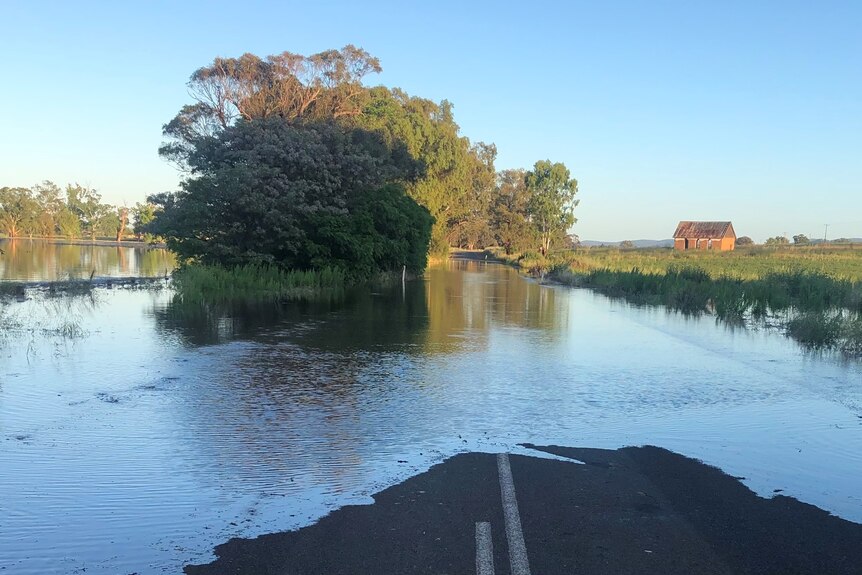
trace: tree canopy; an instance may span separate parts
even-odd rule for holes
[[[532,248],[537,242],[537,235],[529,217],[529,210],[530,196],[526,186],[526,171],[520,170],[505,170],[497,174],[495,195],[490,209],[491,213],[491,225],[495,242],[500,246],[504,248],[507,254],[518,252]]]
[[[364,78],[381,71],[381,62],[360,48],[350,45],[308,56],[286,52],[261,58],[250,53],[236,58],[217,58],[192,74],[188,86],[193,99],[163,129],[166,140],[159,153],[182,168],[186,176],[180,190],[152,197],[159,208],[147,229],[164,234],[181,256],[232,265],[249,261],[264,261],[285,266],[319,266],[329,263],[349,267],[350,258],[357,258],[356,271],[395,264],[368,257],[357,245],[348,247],[347,230],[362,235],[354,226],[361,212],[375,230],[383,213],[372,209],[368,197],[385,203],[390,218],[402,214],[377,231],[394,241],[395,220],[409,214],[417,231],[431,221],[427,252],[443,254],[452,246],[475,248],[502,242],[508,249],[537,247],[546,252],[554,241],[563,239],[574,220],[576,182],[562,163],[537,162],[532,172],[496,173],[496,146],[462,137],[450,101],[435,102],[394,88],[364,86]],[[425,209],[420,213],[394,194],[399,190]],[[416,237],[405,240],[412,254]]]
[[[128,213],[125,208],[103,203],[100,194],[94,189],[76,184],[70,184],[63,190],[51,181],[45,181],[30,188],[14,187],[0,187],[0,231],[9,237],[43,237],[48,238],[60,236],[71,239],[83,237],[108,237],[119,240],[124,235]]]
[[[574,197],[577,192],[577,181],[571,177],[569,171],[564,164],[543,160],[535,163],[534,170],[527,172],[525,179],[530,198],[528,205],[528,212],[540,236],[542,255],[547,253],[554,238],[565,233],[575,222],[574,209],[578,202]]]
[[[230,266],[248,263],[276,264],[296,270],[337,266],[358,276],[406,267],[414,273],[424,269],[432,217],[406,195],[400,182],[405,172],[376,135],[357,129],[347,131],[331,123],[296,125],[277,117],[239,121],[212,137],[202,138],[186,159],[193,176],[184,181],[179,192],[154,195],[149,200],[158,206],[155,219],[147,226],[147,231],[166,237],[170,248],[183,258]]]
[[[216,58],[212,63],[197,70],[192,75],[187,87],[196,102],[183,107],[174,119],[164,126],[163,131],[169,140],[159,149],[162,155],[182,165],[200,138],[214,135],[230,126],[238,119],[251,120],[278,117],[291,122],[314,122],[358,115],[364,108],[368,94],[361,82],[366,75],[382,71],[379,61],[363,50],[348,44],[340,50],[329,50],[308,56],[285,52],[263,58],[247,53],[238,58]]]

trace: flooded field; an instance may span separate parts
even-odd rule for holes
[[[16,239],[12,240],[0,240],[0,281],[64,281],[90,278],[91,274],[98,277],[155,277],[168,275],[176,266],[175,256],[164,249],[151,249],[143,245],[104,245],[83,240],[76,243],[52,242],[37,240]]]
[[[358,290],[335,302],[212,309],[177,303],[169,286],[145,290],[113,289],[52,301],[38,296],[3,307],[0,348],[0,564],[11,573],[180,573],[184,564],[209,561],[213,546],[229,539],[306,526],[337,506],[370,501],[369,495],[460,451],[517,451],[519,442],[607,448],[652,443],[720,467],[766,498],[780,492],[862,523],[862,367],[860,363],[806,353],[779,333],[728,328],[709,317],[689,318],[657,308],[638,308],[583,290],[541,286],[501,265],[452,260],[405,287]]]

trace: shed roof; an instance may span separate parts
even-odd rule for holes
[[[710,238],[722,238],[731,235],[736,236],[730,221],[680,221],[673,237],[676,238],[699,239]]]

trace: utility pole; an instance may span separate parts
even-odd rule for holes
[[[827,236],[829,224],[823,224],[825,225],[824,238],[824,243],[827,242]]]

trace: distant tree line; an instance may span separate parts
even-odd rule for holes
[[[100,194],[94,189],[76,184],[69,184],[63,189],[48,180],[29,188],[19,187],[0,187],[0,232],[11,238],[51,238],[56,237],[73,238],[110,238],[119,240],[132,230],[130,220],[144,225],[153,219],[156,206],[149,204],[137,204],[132,208],[120,207],[102,202]]]
[[[810,239],[806,234],[797,234],[792,236],[792,241],[784,235],[779,235],[767,238],[763,245],[773,247],[786,246],[790,245],[797,246],[805,246],[819,244],[849,244],[853,242],[849,239],[845,238],[840,238],[833,240],[824,240]],[[753,240],[747,236],[742,236],[737,239],[737,245],[742,246],[747,246],[754,245]]]
[[[564,239],[575,218],[577,183],[563,164],[540,160],[529,170],[495,170],[496,146],[462,137],[449,101],[435,102],[407,94],[398,88],[366,87],[363,82],[367,75],[381,71],[380,61],[358,47],[350,46],[307,56],[286,52],[262,58],[248,53],[238,58],[218,58],[192,75],[188,86],[194,100],[164,126],[165,142],[159,154],[179,166],[185,176],[178,190],[149,197],[156,210],[145,230],[164,236],[181,258],[231,266],[246,263],[267,263],[300,270],[334,265],[358,276],[402,267],[421,272],[428,254],[444,254],[452,246],[476,249],[498,243],[508,251],[530,249],[545,252]]]

